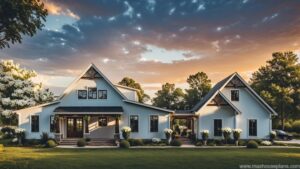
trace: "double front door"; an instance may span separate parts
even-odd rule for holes
[[[83,137],[83,118],[81,117],[68,117],[67,120],[67,137],[70,138],[79,138]]]

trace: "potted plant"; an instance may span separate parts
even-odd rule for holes
[[[200,132],[202,133],[201,134],[204,146],[205,145],[207,145],[207,141],[209,136],[209,130],[204,130]]]
[[[276,132],[275,131],[271,131],[270,134],[270,141],[272,141],[273,142],[276,137]]]
[[[173,130],[169,129],[170,128],[165,128],[164,131],[166,138],[168,144],[170,144],[171,140],[171,135],[172,137]]]
[[[240,138],[240,135],[242,131],[241,129],[233,129],[232,132],[233,132],[233,136],[236,146],[238,146],[238,142]]]
[[[131,128],[127,126],[124,126],[121,130],[123,138],[126,140],[128,140],[130,136],[131,130]]]
[[[228,141],[228,140],[230,137],[231,132],[232,132],[231,128],[227,127],[228,128],[223,128],[222,130],[225,142],[226,145]]]

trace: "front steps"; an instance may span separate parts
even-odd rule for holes
[[[112,139],[106,139],[98,138],[94,138],[93,140],[92,138],[90,142],[87,142],[87,146],[115,146],[114,140]],[[78,142],[79,138],[65,138],[67,139],[62,139],[59,143],[59,145],[77,145],[77,140]]]
[[[182,145],[194,145],[189,138],[185,137],[181,137],[177,138],[177,139],[182,142]]]

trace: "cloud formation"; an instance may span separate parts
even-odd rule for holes
[[[129,76],[144,84],[150,89],[154,88],[148,85],[167,82],[183,83],[190,74],[200,71],[205,71],[214,82],[233,72],[238,71],[246,77],[269,59],[272,52],[284,50],[299,50],[300,38],[299,1],[267,0],[261,1],[211,0],[187,0],[183,1],[161,0],[136,1],[104,0],[99,1],[91,0],[81,1],[67,0],[47,0],[46,5],[52,19],[48,20],[45,28],[32,38],[26,38],[22,44],[12,46],[12,48],[0,51],[1,57],[14,59],[46,76],[74,76],[91,62],[95,62],[115,83],[125,76]],[[61,29],[52,29],[48,25],[58,25]],[[72,23],[67,22],[66,16],[75,19]]]

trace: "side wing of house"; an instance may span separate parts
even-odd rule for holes
[[[206,129],[210,131],[210,138],[214,138],[217,139],[222,137],[221,129],[228,127],[233,129],[236,128],[242,129],[241,139],[264,139],[268,138],[269,134],[272,129],[271,125],[272,119],[272,115],[276,115],[273,109],[268,106],[250,87],[237,73],[235,73],[216,84],[214,87],[203,100],[200,101],[198,105],[194,109],[195,113],[199,116],[198,127],[199,131]]]
[[[154,137],[164,138],[163,129],[169,127],[169,115],[172,111],[138,103],[137,101],[136,91],[122,86],[113,85],[96,66],[92,65],[81,74],[65,91],[56,104],[51,105],[39,106],[18,111],[19,117],[19,126],[25,129],[27,138],[33,138],[38,139],[43,132],[48,132],[52,138],[54,136],[53,123],[53,116],[59,116],[58,125],[59,123],[59,134],[62,139],[69,138],[83,138],[81,137],[98,138],[113,139],[116,133],[120,133],[120,129],[124,126],[129,126],[133,128],[132,135],[133,138],[150,139]],[[84,120],[88,116],[90,120]]]

